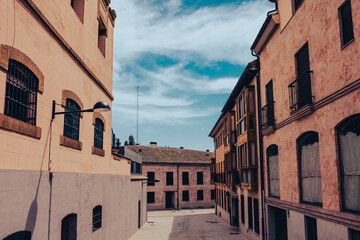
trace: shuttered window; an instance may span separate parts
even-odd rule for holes
[[[279,171],[279,165],[278,146],[276,145],[271,145],[267,150],[268,164],[269,192],[270,196],[276,197],[280,197],[280,190]]]

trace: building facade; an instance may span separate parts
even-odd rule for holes
[[[214,187],[210,182],[210,162],[212,157],[212,153],[208,152],[191,150],[179,148],[158,147],[156,143],[151,143],[150,146],[137,145],[133,146],[126,146],[142,156],[142,167],[143,175],[148,177],[147,192],[147,206],[148,210],[176,209],[193,208],[209,208],[214,207],[215,192]]]
[[[213,180],[216,187],[216,214],[225,220],[231,225],[239,227],[241,232],[249,239],[258,239],[262,238],[263,231],[262,220],[262,184],[260,179],[262,166],[259,157],[258,126],[257,99],[258,61],[254,61],[248,64],[229,97],[222,110],[220,117],[209,135],[214,139],[215,149],[215,160],[212,165]]]
[[[276,9],[270,12],[252,47],[253,52],[260,58],[260,96],[261,100],[263,147],[262,151],[264,166],[265,194],[267,239],[360,239],[360,119],[360,70],[359,66],[360,36],[360,2],[353,0],[296,0],[290,1],[270,0],[276,4]]]
[[[0,0],[0,173],[0,211],[4,220],[0,227],[0,239],[128,239],[146,220],[146,188],[141,181],[131,181],[130,171],[131,161],[117,154],[112,154],[111,143],[111,112],[93,112],[54,114],[60,112],[92,109],[95,103],[104,101],[111,106],[113,98],[112,93],[113,35],[116,13],[109,6],[110,0],[87,1],[83,0],[59,1],[20,0]]]

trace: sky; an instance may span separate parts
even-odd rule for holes
[[[248,62],[254,59],[251,54],[250,47],[266,17],[267,12],[274,9],[274,5],[267,0],[117,0],[111,2],[111,7],[116,10],[117,16],[114,33],[113,90],[114,99],[112,108],[113,114],[113,130],[122,145],[131,133],[140,145],[147,145],[151,142],[157,142],[158,146],[164,146],[199,150],[214,149],[213,140],[208,136],[217,120],[228,97]],[[137,105],[137,86],[139,86],[139,124],[138,139],[136,139]]]

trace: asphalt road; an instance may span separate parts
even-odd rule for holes
[[[148,212],[148,222],[129,240],[188,240],[186,239],[195,240],[238,240],[246,240],[242,238],[237,228],[230,226],[217,216],[214,213],[214,209],[200,209],[196,210],[165,211]]]

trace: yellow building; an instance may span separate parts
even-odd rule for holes
[[[111,111],[105,112],[92,111],[96,103],[103,101],[112,106],[113,35],[116,13],[109,6],[110,0],[87,1],[83,0],[53,1],[27,0],[0,0],[0,198],[2,205],[0,211],[4,220],[0,227],[0,239],[21,236],[25,239],[75,239],[128,239],[145,220],[146,207],[142,182],[131,182],[129,160],[118,155],[113,155],[111,149]],[[89,110],[81,113],[51,114],[67,111]]]

